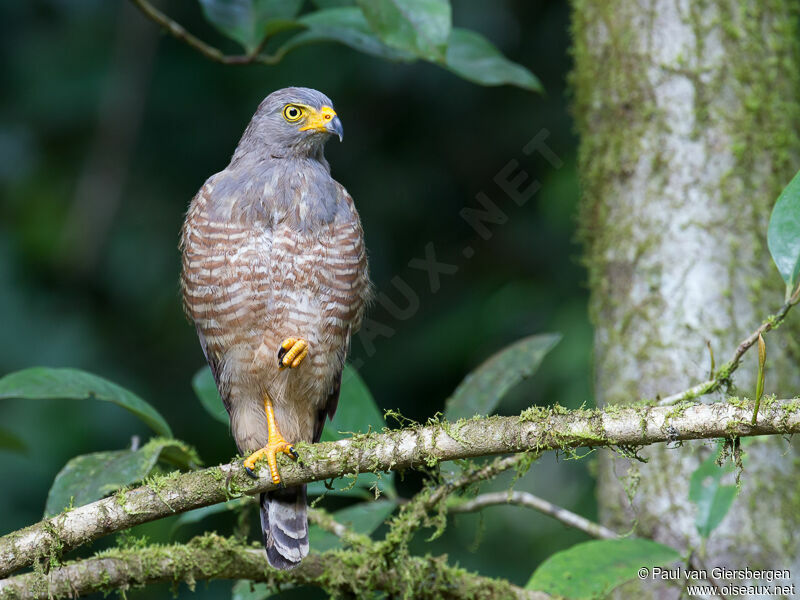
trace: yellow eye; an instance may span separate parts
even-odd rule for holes
[[[283,111],[283,115],[286,120],[290,122],[294,122],[298,120],[302,117],[303,113],[303,109],[298,106],[290,104],[285,107]]]

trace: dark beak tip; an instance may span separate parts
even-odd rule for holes
[[[343,139],[343,129],[341,121],[337,115],[330,124],[331,128],[331,132],[338,136],[340,143]]]

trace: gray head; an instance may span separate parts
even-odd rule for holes
[[[262,101],[244,133],[235,153],[234,158],[255,154],[254,158],[276,158],[305,157],[322,158],[322,148],[330,135],[337,135],[341,141],[343,134],[342,123],[333,108],[333,102],[325,95],[314,89],[299,87],[290,87],[274,91]]]

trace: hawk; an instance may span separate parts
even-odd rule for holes
[[[194,322],[203,350],[230,418],[232,433],[248,473],[255,477],[255,462],[265,457],[273,483],[282,484],[275,454],[298,455],[291,443],[319,441],[326,416],[332,417],[337,406],[342,373],[351,335],[359,328],[370,290],[362,227],[351,196],[332,176],[322,148],[332,134],[342,139],[342,125],[330,99],[314,89],[293,87],[272,92],[259,106],[235,150],[229,166],[208,179],[191,202],[181,233],[182,265],[181,285],[185,311]],[[309,551],[305,486],[282,487],[259,496],[263,539],[269,563],[277,569],[293,569]]]

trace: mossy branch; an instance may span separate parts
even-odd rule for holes
[[[671,407],[646,406],[610,407],[604,410],[577,410],[532,408],[515,417],[476,418],[451,424],[436,422],[426,425],[313,445],[297,445],[303,461],[296,463],[281,459],[281,471],[285,484],[291,486],[360,472],[398,470],[431,465],[444,461],[500,454],[604,446],[637,446],[670,441],[786,434],[800,432],[800,400],[767,400],[763,402],[756,424],[751,426],[753,403],[748,401],[722,402],[713,404],[685,403]],[[255,480],[248,477],[237,462],[188,473],[176,473],[156,478],[137,488],[120,492],[108,498],[70,510],[0,538],[0,578],[47,557],[55,557],[105,535],[140,524],[244,495],[250,495],[275,489],[268,476]]]
[[[451,598],[548,600],[549,596],[540,592],[527,591],[503,581],[479,576],[446,564],[444,558],[410,557],[402,559],[409,564],[366,568],[364,555],[354,550],[341,550],[309,555],[298,568],[290,571],[279,571],[269,567],[263,549],[243,545],[240,540],[225,538],[215,534],[206,534],[187,543],[131,549],[113,549],[91,558],[55,568],[46,574],[33,572],[0,581],[0,599],[29,600],[74,597],[97,592],[105,593],[162,582],[176,583],[185,582],[191,587],[199,580],[222,579],[244,579],[265,583],[277,589],[282,585],[313,585],[348,596],[360,597],[368,590],[382,591],[393,597],[408,597],[405,580],[397,576],[397,569],[408,570],[417,574],[418,589],[411,590],[413,598]]]

